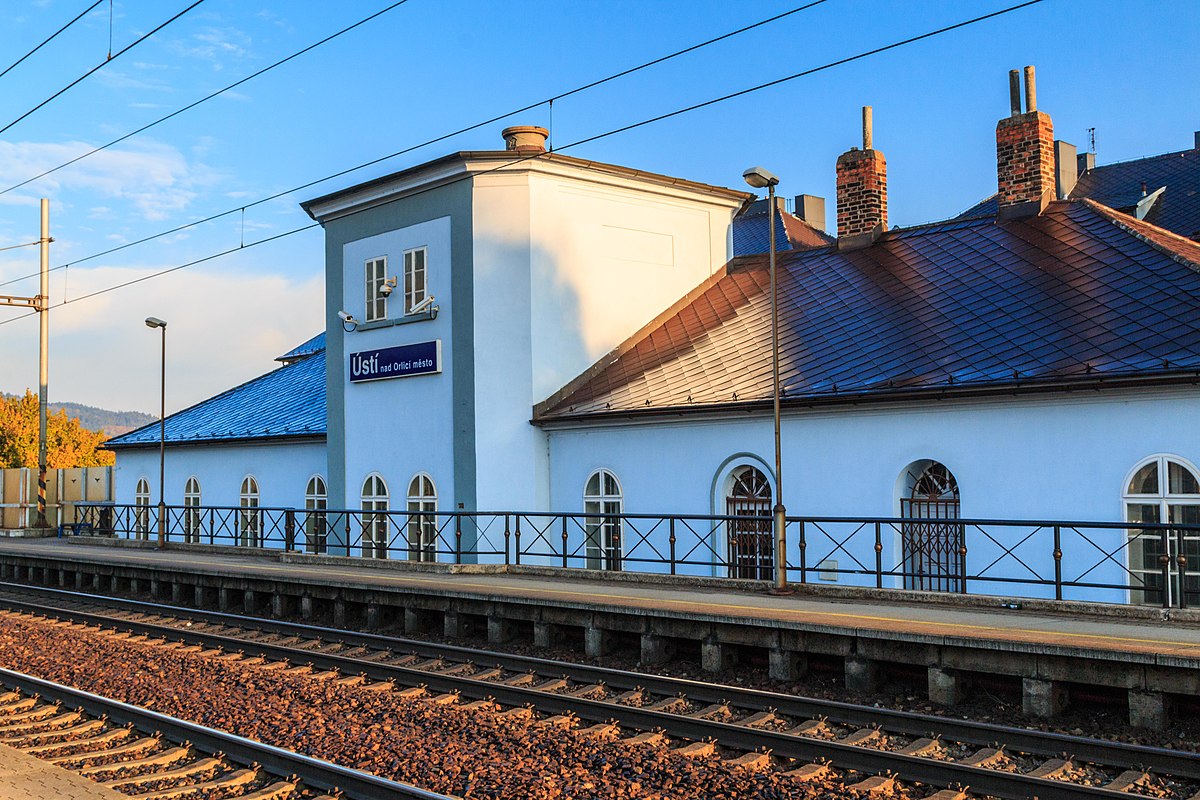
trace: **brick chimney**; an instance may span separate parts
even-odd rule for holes
[[[1010,116],[999,121],[996,128],[999,219],[1011,219],[1037,215],[1054,199],[1056,192],[1056,177],[1053,126],[1049,115],[1037,110],[1034,66],[1025,66],[1024,71],[1025,95],[1025,111],[1021,111],[1020,73],[1016,70],[1010,71]]]
[[[883,154],[873,148],[872,108],[866,105],[863,109],[863,150],[853,148],[839,157],[836,164],[837,180],[837,194],[836,205],[838,244],[839,249],[851,249],[871,244],[887,227],[887,189],[886,162]]]

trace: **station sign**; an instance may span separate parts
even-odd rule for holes
[[[349,381],[353,383],[440,373],[442,371],[441,340],[431,341],[352,353],[350,357],[350,370]]]

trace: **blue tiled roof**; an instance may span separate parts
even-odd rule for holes
[[[769,252],[769,242],[768,209],[765,201],[758,201],[748,210],[733,219],[733,245],[734,257],[763,254]],[[774,216],[777,253],[827,245],[835,239],[805,223],[802,219],[780,208]]]
[[[325,350],[325,332],[323,331],[274,360],[281,362],[290,362],[295,361],[303,357]]]
[[[253,439],[259,440],[309,436],[323,436],[326,432],[326,367],[324,358],[315,354],[270,372],[167,417],[165,423],[165,438],[168,443],[182,444]],[[107,441],[106,446],[113,448],[157,446],[160,434],[159,422],[154,423]]]

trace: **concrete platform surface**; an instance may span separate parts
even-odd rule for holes
[[[0,745],[0,798],[7,800],[115,800],[126,796],[68,770],[32,756],[5,745]]]
[[[449,574],[319,563],[285,563],[268,556],[95,546],[55,539],[36,540],[0,540],[0,559],[7,555],[59,560],[71,563],[134,567],[169,572],[258,580],[284,580],[318,586],[523,603],[566,609],[613,611],[726,624],[748,623],[813,633],[852,633],[858,637],[1074,657],[1087,656],[1166,666],[1200,667],[1200,626],[1143,615],[1134,619],[997,607],[995,598],[980,598],[980,606],[960,606],[857,598],[846,600],[800,594],[775,596],[761,592],[553,576],[498,574]]]

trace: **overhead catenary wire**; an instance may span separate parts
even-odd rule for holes
[[[408,2],[408,0],[397,0],[386,7],[281,59],[168,114],[104,144],[91,149],[58,165],[0,191],[0,196],[34,182],[127,140],[201,105],[309,52],[367,23]]]
[[[20,122],[25,119],[127,52],[131,50],[148,39],[204,2],[206,0],[195,0],[190,5],[119,51],[111,54],[103,61],[33,107],[5,125],[0,130],[0,134],[4,133]]]
[[[772,23],[823,4],[829,0],[813,0],[797,7],[628,68],[543,99],[435,137],[394,152],[306,182],[241,205],[126,243],[76,259],[70,263],[77,264],[105,256],[232,215],[285,196],[387,161],[492,124],[504,119],[583,92]],[[37,273],[0,282],[0,287],[34,277]],[[1,195],[25,183],[0,191]],[[61,264],[51,270],[62,269]]]
[[[56,38],[106,0],[96,0],[91,5],[86,8],[80,13],[13,63],[0,72],[0,78],[2,78],[12,70],[18,66]],[[111,53],[111,38],[109,52]]]
[[[563,145],[558,150],[566,150],[636,129],[736,98],[741,97],[849,63],[925,40],[1040,4],[1046,0],[1027,0],[1021,3],[849,56],[744,89],[684,107]],[[72,303],[98,296],[249,248],[284,238],[320,226],[314,223],[165,269],[82,295],[70,301]],[[541,157],[541,152],[518,157],[492,168],[454,178],[438,185],[407,194],[402,198],[385,201],[382,205],[408,200],[429,191],[498,171]],[[35,315],[31,313],[0,321],[0,326]],[[68,304],[62,301],[49,307],[56,308]]]

